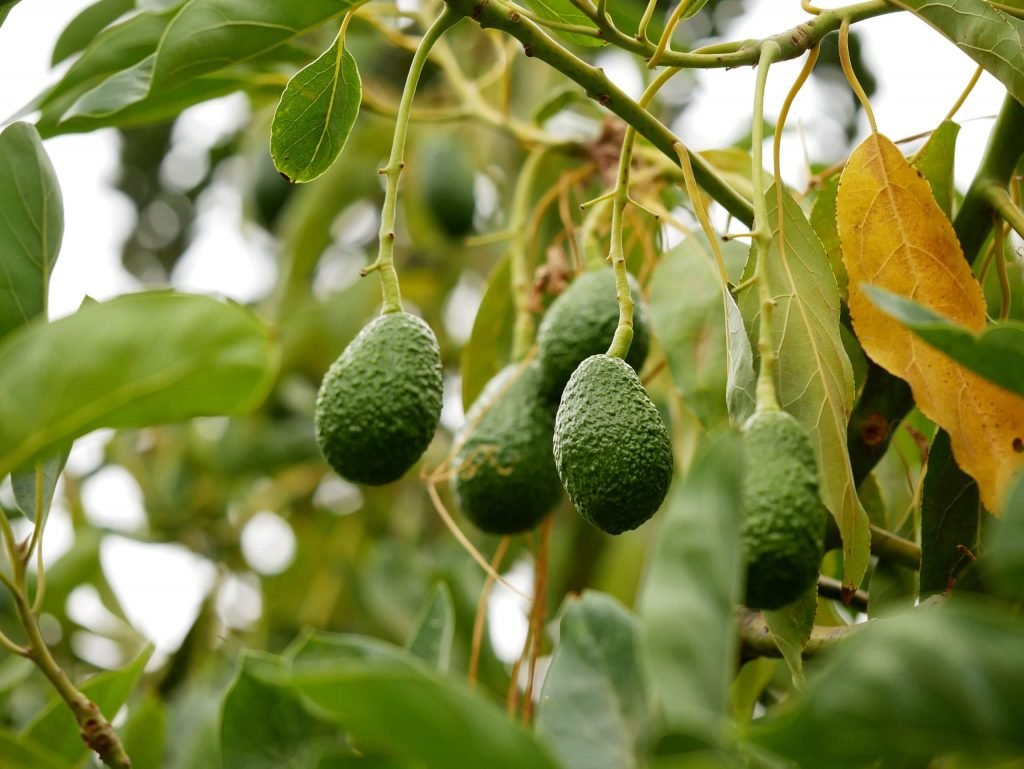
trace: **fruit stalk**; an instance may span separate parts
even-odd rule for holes
[[[393,141],[388,163],[380,172],[386,179],[385,198],[381,214],[378,255],[376,261],[362,271],[364,275],[376,270],[380,276],[383,298],[383,313],[401,312],[403,308],[399,283],[393,260],[399,179],[405,166],[404,157],[406,139],[413,100],[420,76],[431,48],[444,33],[464,18],[445,5],[437,18],[424,34],[411,63],[399,105]]]
[[[628,192],[630,171],[637,132],[631,124],[625,133],[617,171],[616,185],[613,193],[609,259],[615,272],[617,298],[620,310],[619,322],[607,354],[613,357],[624,358],[628,352],[633,336],[633,318],[634,306],[628,281],[623,245],[623,216],[626,206],[630,201]],[[645,109],[662,86],[678,72],[679,68],[666,68],[652,81],[638,101],[638,107]]]
[[[756,262],[755,275],[761,307],[758,346],[760,361],[756,392],[756,407],[758,411],[780,409],[775,386],[774,375],[777,359],[771,323],[775,304],[767,278],[767,256],[772,237],[764,189],[763,144],[763,114],[765,85],[771,63],[777,59],[781,51],[776,44],[765,44],[762,48],[757,70],[752,125],[752,178],[754,193],[755,227],[752,233],[756,251]]]
[[[515,308],[515,316],[511,359],[514,363],[523,360],[532,345],[535,332],[535,322],[530,306],[530,290],[531,286],[527,248],[526,227],[530,205],[530,192],[542,159],[546,153],[546,148],[538,148],[530,151],[517,179],[510,221],[513,237],[510,247],[510,261],[512,289]]]

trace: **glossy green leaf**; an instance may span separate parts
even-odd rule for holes
[[[63,203],[57,177],[35,128],[25,123],[14,123],[0,132],[0,337],[46,313],[49,279],[60,249],[63,233]]]
[[[318,26],[348,10],[355,4],[355,0],[307,0],[303,2],[263,2],[259,0],[188,0],[168,26],[160,41],[151,86],[156,91],[169,88],[236,63],[250,59]]]
[[[295,692],[281,682],[291,665],[287,659],[259,652],[247,652],[243,657],[238,675],[225,698],[221,718],[221,742],[223,769],[317,769],[325,753],[346,748],[346,737],[336,725],[319,719],[309,711]]]
[[[638,602],[649,666],[650,683],[669,730],[716,736],[729,707],[729,685],[734,671],[736,648],[733,611],[741,589],[742,567],[739,551],[741,469],[735,458],[740,453],[739,435],[730,432],[706,437],[686,477],[675,482],[658,520],[653,553]]]
[[[496,265],[489,276],[486,288],[477,312],[470,337],[463,349],[460,360],[460,368],[462,380],[462,400],[464,409],[468,410],[486,385],[510,360],[515,309],[511,289],[510,258],[506,255]]]
[[[910,300],[876,287],[866,285],[865,290],[875,303],[910,329],[918,336],[950,357],[958,363],[1011,392],[1024,396],[1024,323],[1008,321],[992,324],[977,335]]]
[[[732,715],[737,722],[744,725],[750,722],[753,717],[755,707],[762,694],[774,677],[777,660],[763,657],[759,657],[745,663],[740,669],[732,683],[731,690]]]
[[[75,764],[54,753],[45,746],[29,740],[24,739],[4,730],[0,730],[0,758],[2,762],[3,769],[73,769]],[[0,9],[0,21],[4,13]]]
[[[597,32],[597,28],[589,18],[575,7],[570,0],[524,0],[524,4],[540,17],[561,24],[569,24],[589,28]],[[601,37],[555,29],[551,30],[552,34],[578,45],[586,47],[604,47],[607,43]]]
[[[751,383],[739,383],[736,377],[744,377],[742,349],[731,357],[729,347],[735,348],[741,335],[749,353],[749,342],[743,333],[726,336],[721,283],[707,239],[700,235],[685,238],[681,243],[663,256],[652,274],[648,302],[651,325],[665,355],[672,380],[690,410],[706,425],[713,425],[728,418],[726,390],[731,364],[735,364],[733,395]],[[721,246],[731,273],[737,275],[741,271],[746,248],[736,241]],[[686,302],[679,301],[680,286],[686,286]],[[754,374],[748,357],[749,373]]]
[[[538,735],[549,744],[566,769],[632,769],[638,766],[638,751],[649,717],[645,685],[639,664],[639,632],[635,618],[613,598],[601,593],[587,591],[579,598],[569,598],[560,623],[559,641],[546,675],[538,709],[536,727]]]
[[[245,308],[206,297],[165,292],[149,292],[83,306],[77,313],[50,324],[34,323],[0,343],[0,476],[61,448],[80,435],[100,427],[133,427],[185,420],[196,416],[238,413],[254,407],[264,398],[276,372],[278,353],[276,340],[268,327]]]
[[[105,29],[94,38],[59,81],[41,97],[39,106],[44,107],[62,102],[66,108],[81,94],[98,85],[112,75],[132,67],[155,52],[162,36],[177,9],[173,7],[163,11],[150,11],[137,14]]]
[[[891,619],[877,620],[842,642],[808,681],[808,692],[791,699],[779,712],[758,722],[750,732],[754,742],[806,767],[862,767],[878,760],[923,759],[940,754],[963,751],[978,760],[1001,755],[1019,757],[1024,749],[1024,732],[1020,728],[1020,713],[1024,712],[1024,625],[1020,620],[973,605],[954,603],[946,606],[923,607]]]
[[[936,201],[948,217],[952,218],[952,214],[955,191],[954,180],[954,162],[956,142],[960,127],[957,123],[945,119],[933,132],[912,163],[924,176],[928,182]]]
[[[11,478],[14,495],[19,508],[28,519],[34,522],[38,519],[45,521],[51,505],[56,483],[67,461],[70,451],[66,450],[59,454],[37,462],[32,466],[13,473]]]
[[[78,117],[103,117],[113,114],[146,97],[149,91],[156,54],[151,54],[127,69],[114,74],[78,98],[61,117],[67,119]]]
[[[56,41],[51,59],[51,66],[55,66],[71,56],[84,50],[102,30],[135,8],[135,2],[131,0],[98,0],[85,8],[69,22]]]
[[[961,545],[974,553],[978,537],[981,508],[977,483],[959,468],[953,456],[948,432],[939,430],[931,445],[921,499],[921,542],[920,597],[945,591],[958,565],[962,568],[965,554],[958,549]]]
[[[987,582],[992,584],[1002,596],[1016,603],[1024,603],[1024,473],[1020,473],[1009,489],[1002,518],[992,522],[986,534],[986,546],[982,561],[982,569]]]
[[[869,519],[858,498],[847,448],[847,428],[854,394],[852,367],[841,339],[839,289],[827,255],[798,204],[787,192],[783,192],[783,229],[780,233],[776,191],[774,185],[765,195],[773,236],[767,257],[767,280],[775,305],[772,328],[778,358],[777,389],[782,406],[800,422],[808,434],[817,457],[821,473],[821,497],[837,522],[843,541],[844,566],[843,583],[848,586],[858,586],[868,567],[870,555]],[[739,305],[755,339],[760,307],[756,286],[742,292]]]
[[[964,53],[996,77],[1019,102],[1024,102],[1024,21],[999,10],[984,0],[900,0],[896,4],[913,12],[954,43]]]
[[[554,769],[558,766],[532,734],[488,700],[465,689],[462,684],[427,670],[415,658],[403,659],[372,656],[363,658],[326,660],[308,663],[297,660],[289,679],[290,684],[325,714],[337,719],[360,752],[378,752],[406,761],[422,769],[524,769]]]
[[[358,114],[363,92],[356,62],[340,35],[320,57],[294,75],[287,84],[273,119],[270,144],[271,154],[278,170],[293,182],[307,182],[322,175],[343,150]]]
[[[22,731],[22,739],[25,744],[32,742],[45,746],[52,752],[72,761],[81,761],[89,752],[81,738],[78,726],[70,710],[61,698],[54,696],[46,708]],[[152,653],[152,647],[148,647],[123,669],[103,672],[82,683],[79,688],[99,709],[108,720],[113,718],[125,703],[137,684]]]
[[[794,602],[780,609],[763,613],[768,628],[790,671],[796,689],[802,689],[804,684],[802,650],[809,640],[813,629],[817,606],[817,585],[815,585]]]
[[[434,588],[406,644],[406,648],[412,653],[440,672],[447,672],[449,668],[455,627],[455,614],[451,591],[445,582],[439,582]]]
[[[162,769],[167,739],[167,720],[163,701],[154,693],[148,693],[129,705],[129,715],[127,721],[119,731],[126,751],[132,760],[132,769]]]

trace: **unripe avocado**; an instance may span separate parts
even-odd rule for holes
[[[472,232],[475,212],[475,177],[473,165],[464,143],[448,136],[439,136],[425,142],[418,155],[422,164],[418,174],[420,190],[430,214],[442,231],[452,238],[460,238]]]
[[[404,312],[392,312],[377,317],[363,328],[328,370],[320,387],[315,408],[316,437],[323,455],[338,474],[352,481],[370,485],[381,485],[398,479],[419,459],[431,441],[438,424],[442,402],[442,371],[439,348],[434,333],[423,320]]]
[[[607,351],[614,336],[619,317],[614,271],[610,266],[581,274],[570,285],[551,305],[540,324],[537,337],[538,345],[537,361],[541,367],[543,376],[541,386],[553,401],[557,401],[570,377],[583,360],[590,356]],[[633,338],[625,361],[636,370],[640,369],[647,355],[649,344],[649,329],[645,306],[634,279],[630,275],[631,295],[634,303]]]
[[[819,495],[819,472],[814,452],[807,435],[798,421],[784,410],[756,412],[743,426],[743,439],[745,471],[741,497],[743,518],[742,541],[747,574],[746,603],[751,609],[778,609],[797,599],[816,582],[823,553],[826,512]]]
[[[583,517],[608,533],[615,534],[638,527],[656,512],[668,491],[673,470],[673,453],[666,426],[635,372],[624,360],[604,354],[588,357],[572,375],[563,393],[556,417],[554,436],[554,456],[559,475],[574,505]]]
[[[493,378],[468,413],[466,426],[456,438],[457,452],[452,465],[451,484],[459,507],[478,528],[492,534],[512,534],[530,530],[555,507],[562,495],[562,488],[552,454],[554,412],[538,391],[539,369],[532,363],[526,366],[508,366]]]

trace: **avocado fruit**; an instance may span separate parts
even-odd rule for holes
[[[636,528],[650,518],[660,506],[668,490],[673,472],[673,455],[667,429],[657,409],[649,398],[633,368],[623,360],[603,353],[589,357],[580,364],[565,387],[556,415],[553,446],[557,470],[573,504],[584,518],[608,533],[615,534]]]
[[[609,266],[581,274],[569,286],[551,305],[540,324],[537,336],[538,348],[537,359],[542,371],[541,387],[550,399],[557,403],[570,377],[583,360],[590,356],[608,351],[618,324],[619,316],[614,270]],[[650,335],[645,303],[640,295],[636,281],[630,276],[631,295],[634,303],[633,336],[625,361],[636,370],[641,368],[648,352]]]
[[[457,450],[451,468],[451,484],[457,504],[470,521],[484,532],[503,535],[524,532],[533,528],[557,505],[563,493],[552,452],[554,411],[541,395],[538,388],[540,372],[535,363],[507,366],[489,382],[468,413],[465,427],[456,437]]]
[[[442,403],[442,370],[439,347],[434,333],[422,319],[404,312],[391,312],[380,315],[362,329],[328,370],[322,381],[315,405],[315,434],[322,453],[332,468],[341,476],[356,483],[382,485],[398,479],[415,464],[431,442],[439,421]]]
[[[436,136],[426,141],[416,155],[422,164],[418,172],[420,193],[431,218],[443,233],[450,238],[461,238],[472,232],[475,213],[475,175],[472,161],[463,143],[454,138],[446,136]]]
[[[826,512],[819,495],[819,472],[814,452],[806,432],[795,418],[783,410],[758,411],[746,421],[742,431],[745,470],[741,496],[742,522],[742,545],[746,570],[746,604],[749,608],[774,610],[793,602],[815,584],[824,550]]]

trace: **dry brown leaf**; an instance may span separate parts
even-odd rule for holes
[[[875,305],[864,293],[860,284],[869,283],[902,295],[976,332],[985,327],[985,304],[982,292],[965,259],[950,222],[935,201],[927,182],[906,160],[891,140],[874,133],[853,152],[842,174],[837,200],[837,218],[843,259],[849,276],[849,306],[856,334],[868,355],[885,369],[909,382],[920,411],[949,432],[957,463],[978,482],[985,508],[997,513],[1012,474],[1024,465],[1024,453],[1018,450],[1024,437],[1024,400],[965,369],[918,338]]]

